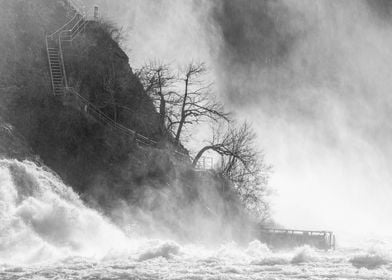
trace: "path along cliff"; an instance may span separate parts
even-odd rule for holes
[[[68,1],[39,0],[35,1],[20,0],[16,1],[1,1],[1,15],[3,27],[0,33],[0,49],[4,55],[0,59],[0,112],[5,127],[13,128],[0,131],[2,139],[15,139],[15,141],[2,141],[0,151],[3,157],[34,160],[49,167],[79,194],[85,202],[110,216],[118,223],[125,225],[139,224],[138,230],[145,233],[172,236],[181,240],[194,239],[208,241],[217,236],[223,239],[248,239],[248,218],[243,209],[229,182],[214,172],[200,172],[192,168],[190,160],[178,156],[178,149],[183,155],[188,153],[182,146],[174,147],[160,129],[158,117],[151,99],[145,94],[142,86],[129,64],[129,60],[117,41],[117,30],[110,24],[100,21],[90,22],[64,49],[64,61],[67,73],[67,83],[83,98],[117,123],[153,141],[157,145],[140,145],[131,141],[129,135],[120,134],[109,125],[101,122],[73,99],[61,98],[54,94],[44,37],[51,34],[73,18],[75,11],[69,8]],[[8,142],[17,145],[12,149]]]

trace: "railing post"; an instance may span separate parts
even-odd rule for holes
[[[94,6],[94,12],[93,17],[95,21],[98,21],[99,17],[99,7],[98,6]]]

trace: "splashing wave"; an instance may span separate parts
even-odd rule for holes
[[[124,234],[97,212],[86,207],[72,189],[63,184],[59,178],[47,170],[28,161],[22,162],[14,160],[0,160],[0,262],[36,262],[42,260],[63,258],[70,255],[101,258],[115,248],[119,248],[128,242]]]
[[[98,212],[85,206],[77,195],[50,171],[27,161],[21,162],[14,160],[0,160],[0,279],[31,279],[31,275],[36,275],[38,279],[52,279],[61,275],[68,279],[69,274],[75,279],[84,278],[88,275],[94,275],[94,279],[117,279],[132,278],[155,279],[281,279],[311,277],[326,279],[330,274],[355,279],[392,279],[392,262],[376,249],[360,256],[357,250],[350,260],[346,257],[354,251],[324,252],[305,246],[292,251],[274,252],[259,241],[254,241],[244,248],[232,242],[213,249],[194,244],[180,245],[172,241],[152,240],[140,238],[129,238],[117,227]]]

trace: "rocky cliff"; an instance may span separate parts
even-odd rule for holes
[[[0,64],[0,113],[3,119],[0,129],[0,154],[5,157],[35,160],[47,165],[78,192],[84,200],[105,212],[122,225],[138,223],[140,232],[194,240],[211,240],[212,236],[230,239],[234,237],[245,238],[250,232],[248,220],[230,183],[214,172],[201,172],[193,169],[189,160],[176,156],[173,146],[163,135],[159,127],[157,114],[150,98],[145,94],[142,86],[129,64],[127,56],[120,47],[116,38],[116,28],[104,22],[91,22],[85,29],[65,50],[65,59],[69,82],[79,93],[119,123],[158,142],[156,146],[141,146],[102,123],[77,106],[72,106],[62,98],[52,95],[46,50],[44,41],[45,35],[51,33],[67,21],[70,12],[64,1],[42,0],[30,1],[26,0],[6,1],[2,0],[0,14],[4,23],[0,33],[0,49],[2,53]]]

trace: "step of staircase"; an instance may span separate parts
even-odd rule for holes
[[[53,86],[53,92],[55,95],[64,94],[66,81],[64,80],[65,76],[62,61],[62,55],[59,48],[59,38],[67,46],[82,29],[86,22],[83,16],[70,2],[68,6],[67,17],[69,17],[69,24],[66,24],[64,28],[55,33],[51,35],[46,37],[47,49],[52,84]],[[71,24],[71,18],[73,21]]]

